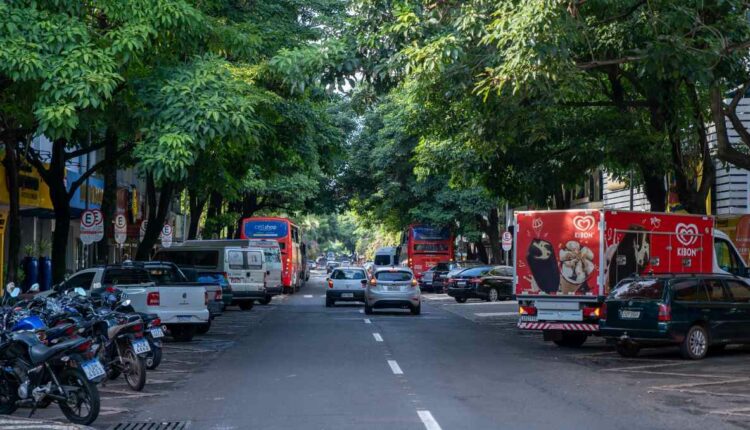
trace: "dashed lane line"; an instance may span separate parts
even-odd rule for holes
[[[364,321],[365,324],[371,324],[371,320],[367,318],[365,318]]]
[[[395,375],[403,375],[403,371],[395,360],[388,360],[388,364]]]
[[[378,333],[374,333],[372,334],[374,338],[377,342],[383,342],[383,340],[382,336]]]
[[[313,298],[313,295],[304,295],[304,298]]]
[[[427,430],[442,430],[439,424],[428,410],[418,410],[417,412],[419,417]]]

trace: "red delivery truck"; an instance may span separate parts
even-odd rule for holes
[[[621,279],[638,274],[663,273],[729,273],[747,277],[747,269],[735,247],[724,233],[714,229],[714,219],[709,216],[608,210],[529,211],[515,213],[514,281],[515,291],[519,304],[519,328],[525,330],[538,330],[543,332],[545,340],[551,340],[562,346],[581,346],[589,335],[597,334],[600,308],[609,292]]]

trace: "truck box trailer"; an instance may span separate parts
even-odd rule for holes
[[[582,344],[588,335],[597,334],[600,307],[610,290],[622,279],[636,275],[667,273],[730,273],[740,276],[747,276],[747,268],[733,244],[722,232],[714,229],[714,220],[711,216],[698,215],[621,211],[601,209],[597,210],[528,211],[515,213],[514,285],[519,304],[518,328],[525,330],[541,330],[546,340],[552,340],[561,345],[573,346]]]

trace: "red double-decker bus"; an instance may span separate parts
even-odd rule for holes
[[[406,228],[402,235],[401,245],[399,249],[399,260],[402,265],[406,265],[413,270],[417,278],[421,278],[422,273],[439,262],[453,260],[454,254],[454,237],[450,229],[446,227],[437,227],[417,224],[413,224]]]
[[[304,281],[304,271],[302,266],[301,239],[301,232],[299,227],[286,218],[274,217],[251,217],[242,219],[242,229],[240,233],[240,239],[272,239],[278,241],[282,258],[282,285],[285,293],[292,293],[298,289]]]

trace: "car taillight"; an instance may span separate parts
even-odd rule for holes
[[[156,318],[149,324],[153,327],[157,327],[161,325],[161,321],[160,318]]]
[[[600,307],[584,307],[583,310],[583,317],[587,319],[597,319],[601,318],[601,313],[602,311]]]
[[[328,286],[328,288],[333,288],[333,282],[330,278],[327,282]]]
[[[217,301],[221,301],[223,297],[221,289],[220,289],[216,291],[215,294],[214,300]]]
[[[147,296],[147,305],[150,306],[159,306],[160,304],[160,296],[159,292],[149,292]]]
[[[534,306],[519,306],[519,314],[523,316],[536,316],[537,314],[537,308]]]
[[[671,308],[669,305],[663,304],[659,304],[658,311],[658,321],[661,322],[667,322],[671,321]]]
[[[418,282],[416,278],[412,278],[411,282],[411,286],[414,287],[416,287],[418,284]]]

